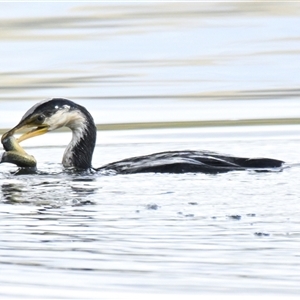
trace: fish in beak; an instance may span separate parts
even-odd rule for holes
[[[37,163],[34,157],[26,153],[24,149],[18,143],[29,138],[36,136],[41,135],[48,132],[48,125],[39,124],[35,118],[27,118],[20,121],[19,124],[7,132],[2,136],[1,141],[5,150],[5,152],[1,154],[0,163],[12,163],[22,168],[36,168]],[[34,128],[31,130],[26,132],[17,139],[14,136],[14,134],[26,128]]]

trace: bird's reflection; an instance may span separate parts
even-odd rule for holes
[[[1,196],[2,200],[3,203],[12,204],[20,203],[20,202],[24,203],[29,202],[25,200],[25,198],[21,195],[24,194],[23,187],[21,184],[11,183],[5,183],[1,185],[2,197]]]
[[[1,191],[1,202],[8,204],[21,204],[28,203],[37,206],[58,207],[66,205],[76,206],[89,205],[94,204],[95,199],[91,195],[95,194],[100,187],[95,183],[95,179],[77,176],[76,177],[64,176],[58,176],[59,178],[43,176],[39,176],[36,174],[22,178],[18,177],[17,181],[15,176],[7,180],[0,185]]]

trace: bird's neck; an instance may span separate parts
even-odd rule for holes
[[[72,131],[72,139],[66,149],[64,154],[62,163],[64,167],[69,167],[79,169],[88,169],[92,167],[92,160],[93,152],[95,147],[97,130],[94,122],[92,117],[88,111],[82,107],[79,117],[69,125],[67,125]]]

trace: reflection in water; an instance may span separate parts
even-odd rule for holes
[[[49,175],[45,174],[41,175],[36,174],[24,177],[24,180],[14,180],[13,183],[4,183],[1,185],[2,197],[2,202],[8,204],[21,204],[29,203],[38,206],[49,205],[57,207],[64,205],[69,205],[80,206],[94,203],[94,200],[88,198],[89,194],[91,196],[97,192],[99,188],[93,184],[96,179],[82,177],[70,178],[66,177],[67,175],[58,174],[59,179],[53,179],[54,174]]]
[[[6,184],[2,184],[1,188],[2,192],[3,200],[1,200],[5,203],[12,204],[21,202],[25,202],[26,204],[26,200],[24,200],[23,193],[24,193],[23,188],[20,184],[10,183]]]

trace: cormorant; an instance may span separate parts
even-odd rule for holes
[[[65,150],[62,161],[63,167],[81,170],[93,169],[97,171],[101,171],[112,170],[120,174],[153,172],[164,173],[185,173],[189,172],[218,173],[236,170],[267,170],[282,167],[284,161],[267,158],[249,158],[229,156],[208,151],[169,151],[134,157],[108,164],[96,169],[91,166],[93,152],[95,147],[97,130],[93,118],[86,108],[67,99],[59,98],[54,98],[49,100],[45,100],[35,105],[26,112],[19,123],[13,128],[3,135],[2,142],[6,139],[12,136],[18,131],[25,128],[33,128],[32,130],[25,133],[17,139],[18,143],[29,138],[46,133],[65,126],[72,130],[72,137],[71,141]]]

